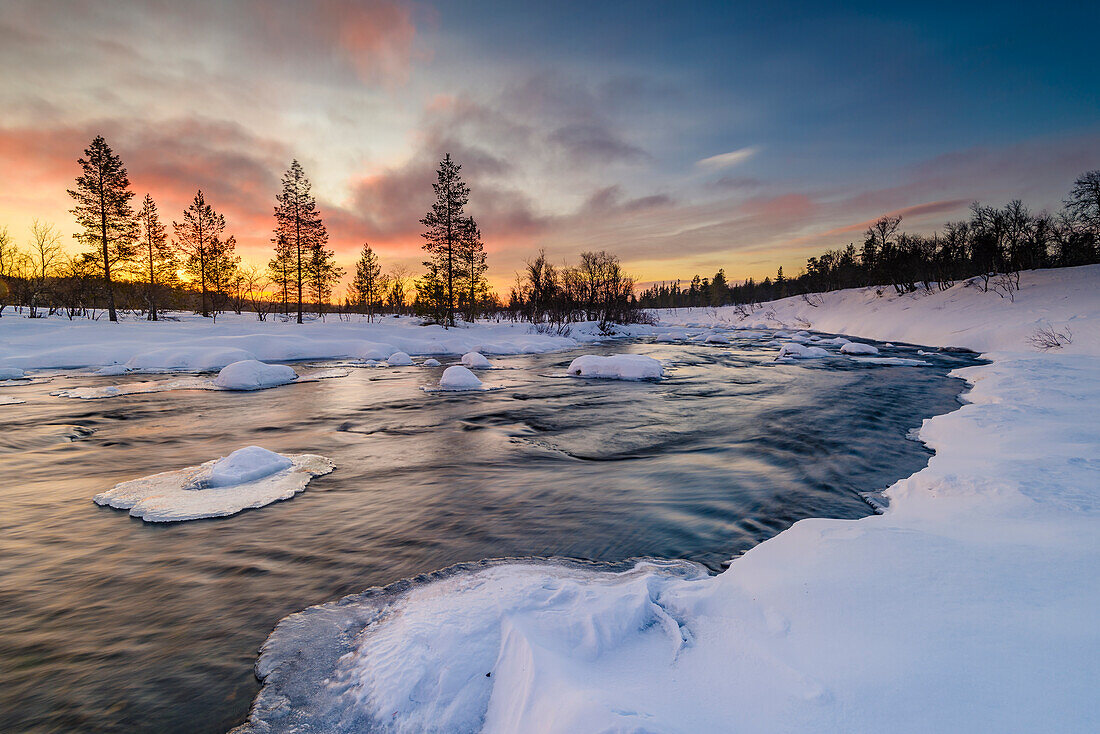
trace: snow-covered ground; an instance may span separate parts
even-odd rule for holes
[[[570,348],[595,337],[593,324],[574,329],[570,338],[534,333],[529,324],[479,323],[469,327],[446,330],[437,326],[421,326],[417,319],[385,317],[372,324],[357,316],[349,323],[332,316],[326,322],[314,321],[301,325],[276,321],[259,322],[254,315],[220,315],[216,323],[188,314],[177,314],[178,321],[125,320],[121,322],[23,318],[9,311],[0,320],[0,374],[31,369],[101,367],[122,364],[135,371],[212,371],[242,360],[277,362],[311,359],[363,359],[386,360],[400,351],[412,355],[442,354],[457,355],[473,352],[491,355],[538,353]]]
[[[307,610],[284,620],[265,645],[256,670],[267,679],[244,731],[348,731],[372,723],[382,731],[595,732],[931,732],[1090,732],[1100,729],[1100,623],[1100,266],[1025,274],[1014,301],[959,285],[943,293],[897,297],[860,290],[769,303],[742,321],[733,309],[661,312],[665,324],[687,328],[787,327],[986,352],[992,363],[957,371],[972,385],[960,410],[924,422],[919,438],[937,452],[925,469],[889,488],[887,512],[855,521],[807,519],[747,552],[719,576],[708,576],[687,564],[641,563],[630,569],[603,573],[576,565],[523,562],[475,565]],[[1060,350],[1039,354],[1026,338],[1045,324],[1072,332],[1073,343]]]

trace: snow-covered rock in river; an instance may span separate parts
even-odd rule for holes
[[[704,343],[713,344],[729,344],[730,340],[729,337],[723,334],[711,334],[704,339]]]
[[[258,446],[249,446],[235,451],[226,457],[218,460],[211,466],[206,476],[197,477],[189,489],[199,489],[225,487],[253,481],[292,467],[292,461],[286,457]]]
[[[245,509],[261,507],[276,501],[287,499],[304,490],[311,479],[331,472],[335,465],[327,458],[313,454],[282,455],[254,446],[234,451],[228,456],[193,467],[161,473],[119,484],[112,489],[96,495],[93,499],[97,504],[129,510],[129,514],[149,522],[171,522],[232,515]]]
[[[427,367],[437,367],[441,365],[438,359],[432,358],[427,358],[422,364],[422,366]]]
[[[848,355],[873,355],[878,354],[879,350],[872,345],[856,342],[847,342],[840,347],[840,353]]]
[[[108,365],[95,370],[94,374],[98,376],[116,376],[128,373],[130,370],[126,365],[120,364],[113,365]]]
[[[408,353],[401,351],[394,353],[388,357],[387,362],[388,366],[410,366],[415,364]]]
[[[814,346],[808,346],[798,343],[786,343],[781,346],[778,358],[809,359],[822,358],[830,356],[828,351],[820,347]]]
[[[212,383],[217,387],[226,390],[250,391],[273,387],[293,382],[298,376],[292,367],[281,365],[271,365],[255,360],[244,360],[224,366]]]
[[[463,355],[461,359],[461,364],[466,367],[472,369],[490,369],[492,366],[488,359],[478,352],[472,351]]]
[[[663,377],[663,368],[659,361],[648,356],[632,354],[617,354],[609,356],[585,355],[574,359],[566,371],[571,375],[593,378],[632,380],[657,379]]]
[[[928,366],[930,363],[926,361],[908,358],[888,357],[852,357],[853,361],[872,364],[902,366]]]
[[[482,381],[467,367],[460,365],[453,365],[444,370],[440,380],[439,387],[444,390],[473,390],[480,389],[483,385]]]

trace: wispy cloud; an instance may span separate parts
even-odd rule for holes
[[[698,161],[694,164],[699,168],[709,170],[716,170],[728,168],[741,164],[753,156],[758,152],[758,148],[754,146],[748,146],[732,151],[708,157]]]

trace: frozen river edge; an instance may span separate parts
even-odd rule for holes
[[[805,520],[748,552],[717,577],[696,576],[675,563],[588,574],[579,591],[553,567],[527,561],[474,564],[377,589],[285,618],[265,646],[256,671],[267,678],[248,722],[236,732],[339,729],[369,721],[380,730],[413,730],[430,721],[441,730],[528,731],[723,731],[735,723],[740,731],[1092,730],[1100,711],[1089,691],[1100,672],[1100,635],[1092,621],[1100,598],[1095,575],[1100,553],[1100,338],[1100,267],[1028,273],[1013,303],[960,286],[922,298],[878,298],[865,289],[827,294],[818,306],[790,298],[761,307],[773,323],[878,338],[982,349],[993,363],[955,372],[971,384],[964,407],[925,422],[919,437],[936,452],[926,468],[890,488],[888,512],[856,521]],[[327,676],[302,656],[322,639],[341,639],[340,675],[312,701],[316,720],[278,682],[310,671],[294,685],[303,691]],[[1042,321],[1072,324],[1077,339],[1066,354],[1036,354],[1022,340]],[[400,604],[400,623],[428,638],[401,650],[399,628],[359,638],[363,626]],[[730,325],[733,315],[714,310],[665,315],[689,325]],[[491,591],[492,604],[470,583],[447,594],[423,593],[437,584],[480,575]],[[474,650],[475,666],[464,669],[462,643],[470,635],[491,640],[491,651]],[[466,680],[440,681],[442,668],[452,668]],[[531,601],[532,588],[562,591]]]

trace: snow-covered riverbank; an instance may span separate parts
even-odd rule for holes
[[[1100,718],[1095,688],[1100,668],[1100,415],[1100,266],[1025,274],[1014,301],[961,285],[943,293],[899,298],[855,290],[767,304],[741,322],[733,308],[660,314],[666,324],[728,328],[759,323],[986,351],[993,363],[958,371],[972,385],[960,410],[925,421],[919,437],[937,452],[926,468],[890,488],[888,512],[856,521],[805,520],[747,552],[716,578],[661,564],[615,573],[529,563],[490,565],[316,608],[284,620],[265,647],[257,668],[267,678],[246,731],[282,731],[307,721],[334,732],[368,722],[397,731],[586,732],[961,731],[1096,731]],[[326,643],[314,635],[352,635],[351,652],[330,665],[302,663]],[[1045,324],[1072,332],[1073,342],[1057,352],[1037,353],[1026,339]]]
[[[438,326],[421,326],[418,319],[386,317],[372,323],[355,314],[352,321],[341,321],[337,316],[300,325],[273,320],[258,322],[254,315],[221,314],[216,323],[190,314],[175,314],[178,320],[158,321],[127,320],[117,323],[62,318],[26,319],[10,312],[0,319],[0,368],[34,369],[100,367],[120,364],[137,371],[214,371],[240,360],[279,362],[310,359],[354,359],[385,360],[399,351],[410,355],[459,354],[475,351],[490,355],[538,353],[570,348],[595,337],[590,324],[574,329],[571,337],[534,333],[529,324],[478,323],[470,327],[445,330]]]

